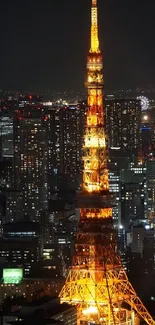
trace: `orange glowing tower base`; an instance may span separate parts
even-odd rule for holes
[[[78,313],[78,325],[99,324],[103,324],[107,325],[114,324],[136,324],[137,314],[144,319],[147,324],[152,325],[155,323],[136,294],[126,275],[125,271],[122,266],[120,258],[117,254],[117,247],[112,222],[112,210],[113,198],[109,191],[109,186],[107,164],[107,155],[104,128],[103,87],[103,70],[102,55],[99,48],[98,29],[97,0],[92,0],[91,17],[91,48],[89,52],[87,63],[87,78],[88,100],[88,107],[86,117],[86,127],[84,141],[84,165],[82,191],[78,198],[80,209],[80,220],[75,247],[75,252],[70,270],[64,286],[60,294],[61,302],[66,302],[77,305]]]

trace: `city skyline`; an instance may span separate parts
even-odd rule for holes
[[[146,44],[144,38],[144,31],[150,17],[149,12],[154,6],[146,7],[143,2],[140,9],[132,0],[71,0],[46,1],[45,5],[39,0],[30,4],[28,0],[21,3],[17,0],[13,3],[7,0],[1,7],[1,23],[4,27],[0,33],[8,35],[1,45],[0,57],[6,58],[1,62],[0,105],[0,298],[2,323],[15,317],[14,325],[29,325],[34,324],[51,325],[60,320],[61,324],[84,325],[94,324],[107,325],[138,325],[141,317],[146,324],[155,325],[155,118],[155,86],[143,90],[141,86],[133,92],[134,84],[153,81],[150,71],[153,65],[150,59],[153,31],[152,23],[146,28],[150,38]],[[108,92],[108,86],[119,90]],[[143,21],[144,8],[147,19]],[[150,70],[146,61],[150,60]],[[105,48],[105,54],[99,50]]]
[[[81,89],[85,80],[84,74],[86,63],[86,58],[90,37],[87,26],[90,25],[89,0],[81,1],[59,1],[55,2],[47,1],[45,5],[40,1],[22,3],[18,0],[16,2],[2,1],[1,8],[0,32],[1,44],[0,64],[1,74],[0,88],[6,89],[25,90],[37,91],[41,89],[49,88],[55,90],[61,90]],[[111,0],[99,1],[99,14],[101,47],[104,51],[104,67],[105,89],[140,86],[144,87],[150,84],[155,84],[154,71],[154,63],[155,49],[153,39],[154,18],[153,13],[155,8],[155,4],[151,3],[147,6],[142,1],[140,5],[132,0],[125,2],[122,0],[117,1]]]

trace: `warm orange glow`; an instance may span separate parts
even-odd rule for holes
[[[75,246],[75,250],[72,265],[69,271],[68,276],[60,294],[61,302],[66,302],[77,306],[78,316],[78,325],[98,324],[101,325],[124,325],[133,324],[134,314],[133,310],[139,314],[148,325],[155,325],[154,321],[138,297],[128,279],[120,258],[117,254],[117,245],[114,232],[112,225],[112,207],[111,200],[112,196],[109,192],[109,184],[107,164],[107,157],[106,140],[104,130],[103,86],[103,74],[102,57],[99,48],[98,32],[97,9],[97,0],[92,0],[91,49],[88,57],[87,70],[88,108],[86,114],[86,127],[84,139],[83,154],[83,176],[81,200],[80,219]],[[122,303],[126,303],[131,307],[131,311],[128,309],[124,309]]]
[[[96,133],[95,135],[95,131],[94,133],[92,129],[89,134],[90,135],[85,136],[85,142],[84,147],[87,148],[105,148],[105,138],[101,137],[100,139]]]
[[[107,167],[107,156],[106,143],[104,131],[104,122],[103,99],[103,69],[101,57],[101,53],[97,54],[92,53],[90,58],[88,58],[88,63],[87,67],[88,75],[88,80],[87,84],[88,92],[88,105],[86,121],[86,129],[84,139],[84,155],[83,159],[84,163],[83,178],[83,191],[88,193],[99,192],[109,189],[108,172]],[[93,65],[89,65],[91,61],[93,61]],[[91,71],[94,70],[94,72]]]
[[[104,209],[81,209],[80,212],[81,221],[84,217],[85,220],[91,218],[95,219],[96,218],[98,219],[103,218],[107,218],[112,217],[112,208],[106,208]]]
[[[104,122],[103,99],[103,71],[102,56],[99,50],[98,30],[97,7],[97,1],[92,2],[91,23],[91,47],[90,54],[88,58],[87,69],[87,78],[88,100],[88,105],[86,121],[86,127],[84,141],[84,154],[83,159],[84,163],[83,178],[83,183],[82,187],[84,192],[92,193],[94,192],[99,193],[109,189],[108,173],[107,166],[107,158],[106,143],[104,131]]]
[[[101,109],[101,108],[103,105],[103,96],[102,89],[89,89],[88,92],[88,106],[91,107],[91,111],[92,109],[96,110],[96,105],[100,110],[100,114],[101,112],[103,116],[103,113]],[[89,84],[88,82],[87,85]]]
[[[97,53],[101,51],[99,51],[99,47],[98,30],[98,23],[97,6],[97,0],[92,0],[91,17],[91,49],[90,51],[94,53]]]
[[[96,126],[97,126],[97,115],[93,115],[89,114],[91,115],[87,115],[87,125],[89,126],[93,126],[91,125]]]
[[[97,314],[98,312],[98,310],[96,306],[92,306],[82,311],[83,314],[86,315],[93,314]]]

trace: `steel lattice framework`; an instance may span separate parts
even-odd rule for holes
[[[60,293],[61,303],[66,302],[77,305],[78,311],[78,325],[86,325],[91,323],[108,325],[113,324],[135,324],[137,313],[148,325],[155,325],[154,321],[146,309],[141,301],[137,296],[135,291],[128,279],[125,271],[122,266],[120,258],[117,253],[117,248],[114,230],[112,224],[112,210],[113,198],[109,191],[109,185],[107,163],[107,156],[106,143],[104,131],[103,89],[103,70],[102,55],[99,49],[97,7],[97,0],[92,0],[91,19],[91,48],[89,52],[87,63],[87,81],[86,85],[88,90],[88,107],[86,115],[86,127],[84,141],[84,155],[83,159],[84,163],[82,193],[77,197],[80,208],[80,220],[75,247],[75,252],[70,270],[64,286]]]

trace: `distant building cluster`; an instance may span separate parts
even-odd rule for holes
[[[3,270],[21,268],[23,273],[24,281],[26,281],[27,277],[32,279],[31,286],[34,290],[35,285],[33,279],[37,278],[44,279],[51,279],[54,287],[50,287],[49,293],[54,294],[58,294],[68,267],[71,263],[78,220],[78,213],[75,209],[75,193],[80,187],[82,168],[82,146],[83,132],[85,120],[85,110],[86,104],[82,102],[70,103],[59,101],[54,103],[42,101],[39,96],[29,96],[21,96],[17,99],[10,98],[7,100],[1,100],[0,132],[0,163],[1,167],[0,176],[0,266],[2,285],[4,296],[8,295],[10,283],[6,281],[4,286]],[[18,289],[20,293],[27,295],[24,290]],[[16,286],[16,280],[12,279],[12,285]],[[54,279],[59,279],[59,287],[57,284]],[[21,280],[22,286],[26,283]],[[15,287],[9,292],[14,292]],[[47,287],[43,284],[44,289]],[[38,283],[42,283],[40,279]]]
[[[2,281],[0,287],[1,302],[5,296],[17,294],[14,290],[18,290],[24,295],[30,296],[36,283],[33,279],[38,278],[38,287],[34,291],[40,290],[43,284],[44,290],[57,294],[61,287],[68,268],[70,266],[74,249],[74,244],[79,218],[79,211],[76,206],[76,192],[79,192],[82,179],[82,160],[83,154],[82,149],[85,121],[86,101],[71,103],[61,100],[56,102],[44,101],[38,96],[24,96],[16,98],[1,99],[0,104],[0,269]],[[105,127],[108,151],[108,163],[110,190],[115,196],[115,204],[113,208],[113,219],[118,239],[118,245],[124,266],[130,273],[134,262],[143,260],[144,280],[152,273],[152,279],[155,274],[154,244],[155,232],[155,116],[154,112],[155,102],[144,97],[120,98],[108,95],[105,99]],[[10,292],[10,283],[4,283],[3,270],[22,268],[23,278],[15,289],[15,282]],[[56,283],[53,279],[59,279],[60,286]],[[50,277],[50,288],[46,285]]]

